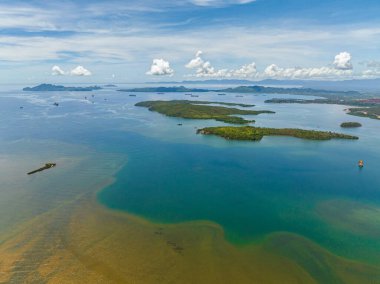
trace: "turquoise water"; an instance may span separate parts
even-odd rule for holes
[[[138,101],[156,99],[185,99],[184,94],[139,94],[135,98],[111,89],[94,92],[94,98],[84,99],[90,93],[22,93],[15,88],[1,92],[0,118],[10,122],[1,125],[0,145],[8,145],[16,141],[31,143],[35,140],[53,140],[88,147],[96,158],[97,153],[111,153],[126,158],[127,162],[116,175],[116,182],[98,194],[99,201],[110,208],[123,210],[159,222],[173,223],[192,220],[210,220],[222,225],[229,241],[241,245],[259,241],[271,233],[283,231],[299,234],[342,256],[379,263],[380,239],[339,228],[327,223],[317,214],[316,207],[322,202],[329,200],[351,200],[380,208],[380,148],[380,121],[348,116],[343,112],[344,106],[318,105],[264,105],[264,100],[274,96],[264,95],[259,96],[247,95],[237,99],[233,93],[222,97],[213,93],[201,94],[198,100],[221,100],[230,102],[253,103],[257,105],[254,109],[269,109],[277,112],[273,115],[266,114],[254,117],[257,126],[280,127],[295,127],[336,131],[358,135],[360,140],[307,141],[293,138],[279,137],[268,137],[259,142],[233,142],[214,137],[206,137],[195,134],[195,127],[223,124],[219,122],[177,119],[163,116],[133,105]],[[363,128],[343,130],[338,126],[344,121],[358,121],[363,124]],[[365,168],[359,171],[357,164],[358,159],[365,159]],[[51,106],[54,101],[61,103],[59,107]],[[176,126],[179,120],[184,126]],[[22,103],[25,109],[18,109]]]

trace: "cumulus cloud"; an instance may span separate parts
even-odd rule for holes
[[[327,66],[310,68],[303,68],[299,67],[289,68],[282,68],[274,64],[267,66],[263,74],[264,77],[281,78],[290,78],[288,79],[297,78],[321,78],[319,77],[332,78],[342,76],[347,76],[352,75],[352,71],[353,67],[351,61],[351,54],[347,52],[341,52],[335,56],[333,64],[334,67]]]
[[[336,55],[333,63],[336,69],[343,70],[352,70],[353,68],[351,61],[351,54],[347,52],[342,52]]]
[[[209,61],[205,61],[202,57],[203,51],[197,51],[195,57],[188,62],[185,67],[189,69],[196,69],[195,77],[208,77],[231,78],[235,77],[240,78],[247,78],[256,76],[257,72],[256,68],[256,64],[253,62],[249,64],[245,65],[238,69],[215,69]]]
[[[290,79],[301,78],[307,79],[308,78],[321,78],[319,77],[332,78],[338,76],[342,76],[346,75],[347,76],[352,74],[352,70],[339,70],[335,68],[328,67],[310,68],[303,68],[299,67],[291,68],[282,68],[274,64],[270,64],[272,65],[267,66],[263,73],[263,77],[280,78],[286,78]]]
[[[151,75],[161,76],[164,75],[172,76],[174,74],[174,70],[170,68],[170,64],[169,62],[164,60],[165,59],[154,59],[149,71],[147,72],[146,73],[146,74]]]
[[[233,73],[233,77],[240,77],[244,78],[253,77],[257,75],[257,70],[255,62],[252,62],[252,63],[244,65],[239,69],[235,70],[233,70],[232,75]]]
[[[70,74],[73,76],[90,76],[93,74],[90,71],[82,66],[81,67],[80,65],[76,67],[70,71]]]
[[[60,76],[65,75],[65,71],[62,70],[59,66],[55,65],[56,66],[53,66],[51,70],[52,74],[52,75],[56,76]]]

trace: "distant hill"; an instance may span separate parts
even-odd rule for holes
[[[316,80],[286,80],[268,79],[257,81],[250,80],[228,79],[211,79],[209,80],[195,80],[193,81],[189,80],[177,82],[172,81],[170,82],[156,82],[153,84],[182,84],[187,85],[191,84],[204,85],[233,85],[240,86],[247,85],[245,86],[253,85],[276,86],[287,87],[285,86],[293,87],[297,86],[305,88],[314,88],[329,90],[339,90],[343,91],[352,90],[367,92],[380,92],[380,79],[362,79],[342,80],[338,81]]]
[[[227,88],[218,91],[224,92],[235,93],[255,93],[278,94],[282,94],[303,95],[315,96],[332,97],[360,97],[361,93],[354,91],[335,91],[323,90],[307,88],[291,88],[271,87],[267,87],[255,85],[253,86],[242,86],[231,88]]]
[[[102,88],[98,86],[78,87],[66,87],[61,85],[45,84],[40,84],[40,85],[33,87],[29,87],[23,88],[23,91],[90,91],[102,89]]]
[[[148,87],[129,89],[124,89],[118,90],[124,92],[156,92],[160,93],[179,92],[207,92],[246,93],[257,94],[261,93],[268,94],[286,94],[295,95],[314,96],[318,96],[330,98],[337,98],[348,97],[353,98],[362,97],[361,93],[356,91],[336,91],[316,89],[306,88],[295,88],[273,87],[268,87],[256,85],[251,86],[241,86],[222,89],[214,90],[216,89],[207,89],[187,88],[183,86],[163,87]]]
[[[170,92],[206,92],[211,91],[207,89],[187,88],[183,86],[175,86],[173,87],[145,87],[139,88],[125,89],[121,89],[117,91],[126,92],[159,92],[163,93]]]

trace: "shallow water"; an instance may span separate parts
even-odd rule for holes
[[[45,158],[58,149],[60,156],[70,159],[84,155],[100,163],[105,163],[102,154],[128,161],[116,176],[116,182],[99,193],[98,200],[111,208],[124,210],[158,222],[173,223],[191,220],[209,220],[220,224],[225,230],[227,239],[235,244],[242,245],[260,241],[270,233],[286,231],[306,237],[341,256],[372,263],[380,263],[380,243],[378,210],[380,206],[380,177],[378,170],[380,163],[380,121],[345,115],[343,106],[326,105],[264,104],[265,100],[279,95],[245,95],[241,98],[233,94],[218,97],[216,93],[204,93],[193,99],[257,104],[254,109],[272,109],[277,113],[252,116],[257,126],[280,127],[294,127],[342,132],[359,136],[359,140],[304,141],[300,139],[281,137],[267,137],[259,142],[233,142],[214,137],[206,137],[195,134],[196,128],[223,124],[215,121],[186,120],[168,117],[134,106],[136,102],[155,99],[190,99],[183,94],[152,94],[138,93],[136,97],[110,89],[93,92],[24,93],[11,86],[0,92],[0,119],[4,122],[0,126],[0,149],[3,154],[25,155],[46,146]],[[345,121],[358,121],[364,125],[358,129],[340,129],[339,124]],[[105,177],[114,171],[100,171],[101,165],[93,162],[85,168]],[[353,219],[357,218],[356,227],[340,225],[346,210]],[[88,176],[78,170],[76,174],[79,183],[88,184]],[[29,205],[37,207],[51,196],[39,196],[40,201]],[[365,160],[365,166],[361,171],[356,167],[359,159]],[[9,193],[2,191],[2,197],[5,201]],[[26,179],[25,184],[38,187]],[[54,107],[53,102],[59,102],[60,106]],[[48,144],[57,146],[49,150]]]

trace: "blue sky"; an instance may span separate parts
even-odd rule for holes
[[[307,0],[196,0],[174,1],[167,0],[125,1],[6,1],[0,2],[0,83],[79,82],[83,83],[102,82],[133,82],[227,78],[238,78],[256,80],[267,78],[290,79],[320,79],[337,80],[351,78],[380,78],[380,2],[373,0],[339,0],[321,1]]]

